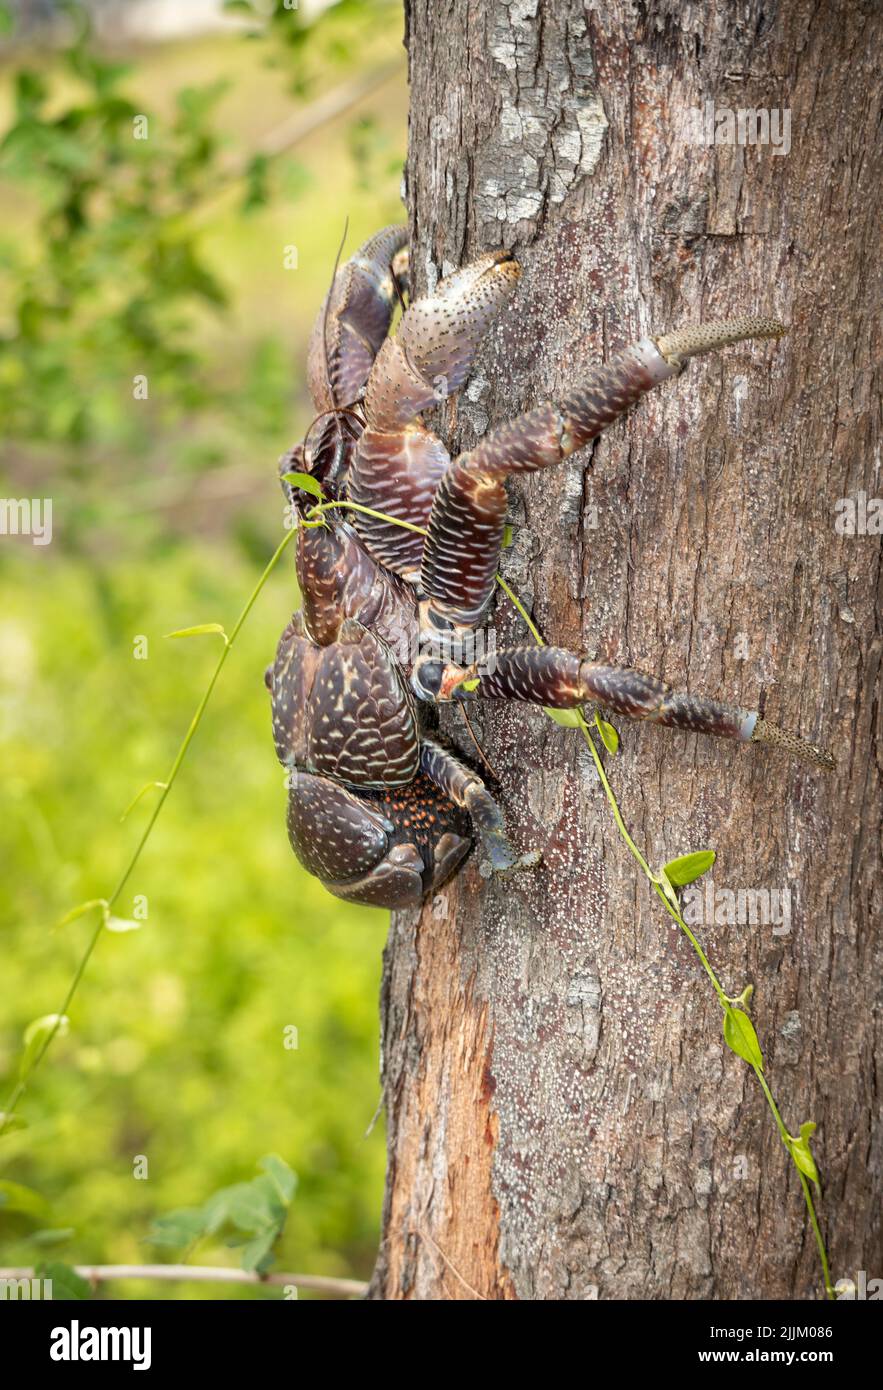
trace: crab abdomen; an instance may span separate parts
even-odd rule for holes
[[[289,777],[288,829],[291,846],[302,865],[337,897],[364,905],[393,909],[419,904],[426,893],[441,887],[459,866],[473,844],[468,816],[443,794],[421,773],[405,786],[380,792],[356,791],[325,778],[294,770]]]
[[[319,647],[306,633],[303,617],[298,613],[283,633],[268,681],[272,697],[273,726],[277,755],[284,766],[323,776],[353,787],[369,789],[400,786],[414,778],[419,766],[419,739],[414,701],[385,642],[355,619],[345,619],[335,642]]]

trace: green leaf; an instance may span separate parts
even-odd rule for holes
[[[724,1039],[733,1052],[751,1065],[756,1066],[762,1071],[764,1064],[763,1057],[759,1041],[751,1019],[743,1010],[728,1007],[724,1013],[723,1028]]]
[[[244,1270],[264,1273],[272,1263],[272,1253],[273,1247],[280,1233],[279,1229],[273,1228],[258,1235],[243,1245],[241,1251],[241,1265]]]
[[[507,524],[504,527],[501,548],[507,548],[511,547],[513,539],[513,531],[511,525]]]
[[[208,1198],[201,1209],[204,1218],[206,1235],[211,1235],[217,1232],[229,1218],[231,1195],[234,1191],[234,1187],[226,1187],[219,1190]]]
[[[818,1186],[820,1185],[818,1170],[810,1148],[810,1138],[817,1128],[816,1122],[805,1122],[801,1125],[799,1139],[789,1135],[785,1141],[797,1167]]]
[[[183,638],[202,635],[220,635],[226,644],[228,640],[224,627],[218,623],[205,623],[182,629],[166,634],[167,638]]]
[[[596,711],[595,718],[595,722],[604,746],[611,755],[615,755],[619,747],[619,736],[617,730],[608,722],[600,717]]]
[[[112,916],[108,916],[104,924],[107,930],[116,933],[127,933],[141,929],[145,924],[143,920],[126,919],[110,915]]]
[[[714,851],[706,850],[688,853],[667,863],[663,871],[672,885],[676,886],[683,886],[692,882],[708,870],[715,861],[716,855]]]
[[[288,482],[315,497],[321,501],[324,496],[321,486],[313,476],[305,472],[291,471],[282,475],[283,481]]]
[[[49,1203],[36,1191],[24,1185],[3,1179],[0,1183],[0,1212],[20,1214],[45,1224],[50,1212]]]
[[[748,984],[737,998],[731,998],[729,1001],[734,1007],[743,1009],[748,1012],[750,1004],[754,991],[754,984]]]
[[[35,1269],[35,1275],[39,1278],[52,1280],[52,1301],[81,1301],[90,1299],[91,1290],[89,1284],[70,1266],[58,1261],[49,1261],[38,1264]]]
[[[295,1191],[297,1180],[296,1175],[290,1167],[282,1158],[275,1154],[269,1154],[261,1159],[258,1166],[267,1173],[274,1185],[281,1201],[287,1207],[290,1203]]]
[[[275,1184],[268,1175],[246,1183],[234,1185],[229,1207],[229,1220],[241,1230],[253,1233],[259,1233],[271,1225],[278,1226],[284,1218],[285,1208],[280,1201]]]
[[[550,707],[544,707],[544,713],[556,723],[562,727],[573,728],[577,728],[581,727],[581,716],[580,711],[573,709],[554,709]]]
[[[188,1245],[208,1232],[207,1214],[203,1208],[182,1208],[155,1219],[146,1238],[148,1242],[156,1245],[180,1248]]]
[[[480,678],[476,677],[460,682],[458,688],[471,692],[478,688],[480,684]]]
[[[61,927],[66,925],[91,911],[96,908],[101,908],[106,915],[108,908],[108,902],[104,899],[95,899],[83,903],[71,910],[61,918],[57,925]]]
[[[239,1183],[220,1190],[211,1196],[204,1205],[207,1233],[213,1233],[228,1221],[241,1230],[251,1234],[262,1232],[270,1226],[276,1226],[284,1216],[284,1208],[279,1199],[275,1186],[269,1177],[262,1177],[247,1183]]]
[[[26,1029],[24,1035],[24,1051],[20,1065],[20,1080],[28,1075],[49,1036],[56,1034],[63,1037],[69,1030],[69,1019],[65,1015],[48,1014],[33,1021]]]

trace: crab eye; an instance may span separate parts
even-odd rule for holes
[[[437,699],[440,692],[444,673],[444,664],[439,660],[432,657],[420,657],[415,665],[412,675],[412,685],[419,698],[428,699]]]

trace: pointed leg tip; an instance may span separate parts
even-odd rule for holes
[[[760,742],[779,747],[805,763],[830,771],[836,767],[836,760],[830,751],[818,745],[808,741],[761,718],[757,718],[751,737],[752,741]]]
[[[540,850],[533,850],[518,854],[503,835],[484,835],[482,842],[488,856],[479,868],[484,877],[489,877],[494,874],[506,874],[522,869],[534,867],[541,861],[542,855]]]

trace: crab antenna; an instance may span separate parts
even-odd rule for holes
[[[778,339],[786,333],[786,327],[777,319],[760,316],[743,316],[732,319],[712,321],[708,323],[685,327],[654,339],[661,356],[671,364],[675,365],[689,358],[728,346],[747,339]]]
[[[328,356],[327,333],[329,310],[333,291],[341,256],[348,232],[348,215],[346,216],[341,240],[335,260],[331,283],[325,302],[323,324],[322,341],[326,384],[331,401],[336,407],[337,403],[331,382]],[[338,438],[340,438],[340,424],[337,420]]]
[[[399,281],[393,266],[393,262],[390,261],[389,269],[399,304],[403,314],[406,312],[407,308]]]
[[[487,757],[475,733],[467,712],[465,705],[461,702],[457,706],[464,720],[473,743],[484,765],[495,779],[499,781],[499,776],[495,769]]]

